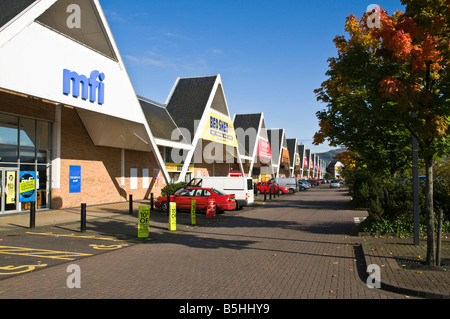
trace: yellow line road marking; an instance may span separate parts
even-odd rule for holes
[[[81,253],[62,251],[39,249],[21,247],[5,246],[0,246],[0,254],[18,255],[45,258],[63,260],[75,260],[76,257],[92,256],[92,254]]]
[[[88,246],[92,247],[93,249],[106,250],[111,250],[123,248],[123,247],[128,246],[127,244],[121,245],[102,245],[92,244]]]
[[[72,238],[91,239],[103,240],[112,241],[121,241],[113,237],[98,237],[90,235],[85,235],[79,236],[81,235],[67,234],[56,234],[51,232],[45,233],[27,232],[27,234],[36,235],[48,236],[57,237],[67,237]]]
[[[10,275],[23,273],[32,271],[39,267],[45,267],[48,265],[46,264],[40,264],[36,265],[25,265],[14,267],[13,265],[2,267],[0,267],[0,275]],[[5,271],[7,272],[2,272]]]

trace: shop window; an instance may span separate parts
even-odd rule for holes
[[[107,35],[95,6],[92,0],[79,0],[75,2],[74,0],[60,0],[54,4],[36,20],[42,24],[78,42],[116,61],[117,59],[112,45]],[[67,21],[72,11],[67,12],[69,6],[76,3],[79,7],[79,16],[80,22],[79,26],[73,27],[68,25]]]
[[[0,114],[0,144],[17,145],[18,143],[18,118],[19,117],[6,114]]]
[[[50,122],[38,121],[37,124],[37,139],[36,146],[40,148],[50,148],[51,128],[51,124]]]
[[[34,164],[36,156],[34,148],[29,148],[21,147],[19,151],[20,155],[19,156],[21,165],[22,164]]]
[[[15,166],[17,166],[18,156],[18,148],[13,146],[10,146],[0,145],[0,164],[3,168],[5,165],[5,163],[14,163]]]
[[[32,119],[25,118],[21,118],[20,121],[20,145],[23,146],[28,146],[33,147],[35,146],[36,134],[36,120]]]

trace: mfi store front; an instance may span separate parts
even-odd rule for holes
[[[160,173],[167,182],[168,176],[161,154],[155,142],[99,3],[95,0],[78,0],[75,7],[72,0],[8,1],[0,13],[0,150],[1,214],[26,210],[31,202],[35,202],[38,209],[80,206],[80,203],[95,204],[123,201],[131,194],[137,199],[144,198],[154,191],[155,179]],[[77,16],[81,22],[77,25]]]
[[[51,145],[51,123],[47,121],[4,113],[0,113],[0,186],[2,191],[0,193],[0,213],[20,211],[29,209],[30,200],[36,200],[37,209],[47,208],[50,201]],[[26,188],[30,183],[34,183],[32,190]]]

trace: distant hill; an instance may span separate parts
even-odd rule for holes
[[[337,154],[341,153],[347,150],[345,148],[341,148],[339,149],[334,149],[327,152],[322,153],[318,153],[316,154],[320,157],[319,158],[324,160],[327,162],[331,162]]]

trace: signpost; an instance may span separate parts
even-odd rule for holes
[[[191,225],[196,225],[196,200],[192,200],[191,203]]]
[[[176,229],[176,203],[172,202],[170,202],[169,213],[169,231],[175,231]]]
[[[142,205],[139,208],[138,237],[139,238],[145,238],[149,236],[149,222],[150,210],[150,206],[146,206]]]

